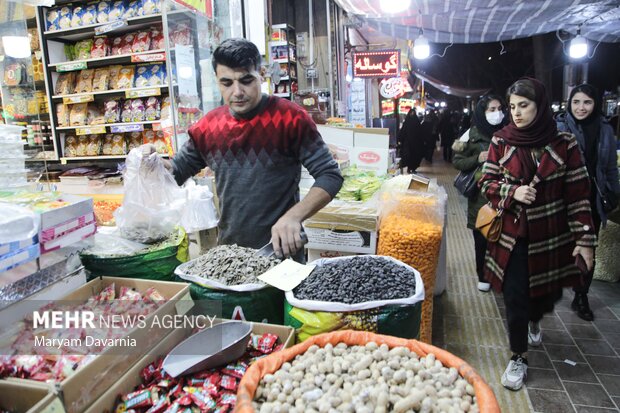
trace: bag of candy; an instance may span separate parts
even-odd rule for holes
[[[109,55],[110,51],[110,45],[108,37],[104,35],[105,36],[95,36],[91,50],[91,58],[101,58]]]
[[[93,44],[93,39],[87,39],[79,41],[75,44],[74,52],[76,60],[85,60],[91,58],[91,52]]]
[[[128,153],[132,149],[136,148],[142,145],[142,132],[130,132],[126,137],[127,145],[127,149]]]
[[[64,140],[65,144],[64,149],[64,156],[67,157],[74,157],[78,156],[77,153],[78,141],[75,135],[65,135],[65,139]]]
[[[104,101],[104,119],[105,123],[121,123],[121,104],[120,99],[116,99],[111,99]]]
[[[70,126],[70,110],[69,105],[62,104],[58,104],[57,106],[56,104],[56,113],[58,121],[58,125],[61,127],[65,127]]]
[[[139,0],[134,0],[129,2],[128,6],[127,6],[123,15],[123,19],[127,19],[133,17],[139,16],[139,14],[141,7],[141,1]]]
[[[46,12],[46,25],[47,31],[55,31],[60,29],[58,22],[59,18],[59,12],[58,8],[53,8]]]
[[[109,15],[109,21],[113,21],[121,19],[124,15],[126,10],[125,7],[125,1],[123,0],[119,0],[121,1],[114,1],[111,6],[110,8]]]
[[[100,23],[105,23],[109,21],[110,4],[109,1],[99,1],[98,5],[97,6],[97,22]]]
[[[120,70],[121,70],[123,66],[121,65],[114,65],[109,67],[109,89],[112,90],[118,89],[118,81],[120,78]]]
[[[94,69],[85,69],[80,71],[77,78],[77,84],[75,89],[75,93],[87,93],[92,92],[93,88]]]
[[[95,70],[93,82],[93,91],[107,91],[109,86],[109,81],[110,67],[105,67],[96,69]]]
[[[104,114],[101,109],[99,105],[95,103],[88,103],[88,111],[86,124],[91,125],[100,125],[105,123]]]
[[[88,142],[88,136],[86,135],[82,135],[77,137],[78,142],[77,145],[76,152],[76,156],[86,156],[87,152]]]
[[[64,95],[73,93],[75,85],[76,76],[76,72],[68,72],[64,73],[60,73],[55,86],[54,93],[57,95]]]
[[[86,8],[83,15],[82,16],[82,24],[85,25],[91,25],[97,23],[97,4],[95,3],[89,3],[86,7]]]
[[[122,107],[121,118],[121,122],[126,123],[131,122],[132,120],[132,103],[131,105],[132,99],[128,99],[123,102]]]
[[[63,6],[65,7],[61,7],[59,11],[58,26],[61,29],[67,29],[71,28],[71,25],[73,10],[71,6]]]
[[[103,142],[103,138],[102,140],[103,135],[97,135],[93,134],[93,135],[88,136],[88,141],[86,149],[86,156],[98,156],[100,153]]]
[[[133,87],[134,73],[135,66],[123,66],[119,72],[117,84],[117,89],[128,89]]]
[[[151,50],[161,50],[165,49],[165,41],[163,33],[161,29],[159,28],[152,28],[151,31]]]
[[[145,108],[144,101],[140,98],[136,98],[138,99],[134,99],[131,101],[132,121],[135,122],[140,122],[144,121],[145,115]]]
[[[145,120],[150,121],[154,121],[159,119],[161,111],[160,103],[160,99],[156,97],[149,97],[146,101]]]
[[[150,15],[155,14],[160,12],[161,6],[160,1],[154,0],[143,0],[142,5],[142,15]]]
[[[132,46],[132,52],[135,53],[144,52],[150,50],[151,42],[151,35],[150,31],[138,31],[133,41]]]
[[[156,86],[160,85],[165,84],[166,73],[164,65],[159,64],[154,64],[149,67],[150,75],[148,82],[148,86]]]
[[[71,20],[71,27],[74,28],[80,27],[83,25],[82,18],[85,12],[85,8],[80,6],[76,6],[73,10],[73,12]]]

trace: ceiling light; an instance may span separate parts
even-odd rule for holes
[[[415,59],[420,59],[420,60],[428,58],[430,54],[430,49],[429,42],[423,34],[419,34],[421,35],[416,39],[414,43],[413,53]]]
[[[6,55],[15,58],[23,58],[30,57],[31,53],[30,44],[30,39],[26,36],[2,36],[2,42],[4,49]]]
[[[383,12],[391,14],[399,13],[404,11],[408,9],[412,0],[380,0],[380,7]]]
[[[588,47],[586,39],[580,34],[578,30],[577,36],[571,40],[569,47],[569,57],[577,59],[582,58],[586,56],[588,52]]]

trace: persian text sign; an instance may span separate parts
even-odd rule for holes
[[[381,114],[382,116],[386,116],[394,114],[395,110],[395,104],[394,100],[390,99],[389,100],[385,100],[381,101]]]
[[[381,77],[400,76],[400,50],[396,49],[397,50],[392,50],[365,52],[354,53],[353,56],[354,61],[353,66],[353,73],[354,77]]]

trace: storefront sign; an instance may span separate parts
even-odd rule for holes
[[[72,63],[68,63],[60,64],[56,66],[56,71],[59,72],[66,72],[73,71],[82,70],[87,68],[87,63],[85,62],[76,62]]]
[[[407,80],[400,77],[394,77],[382,80],[380,84],[380,92],[381,96],[387,99],[399,98],[408,92],[413,91]]]
[[[355,126],[356,125],[366,126],[366,105],[365,86],[365,82],[358,79],[350,83],[350,111],[349,122]]]
[[[174,0],[177,2],[195,10],[207,16],[209,19],[213,19],[213,7],[212,0]]]
[[[148,88],[150,89],[132,90],[127,90],[125,93],[125,97],[128,98],[139,98],[153,96],[160,96],[161,94],[161,89],[159,88]]]
[[[76,135],[81,135],[100,134],[104,134],[106,133],[106,129],[105,125],[99,125],[97,126],[96,126],[76,128]]]
[[[94,101],[94,96],[92,95],[84,95],[80,96],[68,97],[63,97],[63,103],[66,104],[73,104],[90,102]]]
[[[111,126],[111,133],[116,133],[135,132],[140,132],[144,130],[144,128],[143,124],[127,124],[129,125],[125,125]]]
[[[95,33],[96,35],[100,35],[104,33],[110,32],[116,29],[127,26],[128,24],[126,20],[117,20],[112,22],[95,28]]]
[[[132,55],[131,58],[131,62],[133,63],[150,62],[156,62],[165,61],[166,59],[166,54],[162,52],[162,53],[143,54],[139,55]]]
[[[382,77],[399,76],[400,72],[400,50],[394,50],[366,52],[353,53],[353,73],[354,77]]]
[[[413,107],[415,103],[415,100],[411,99],[401,98],[399,101],[398,113],[401,114],[407,114]]]
[[[381,115],[384,116],[393,115],[395,111],[395,105],[394,100],[390,99],[386,100],[381,101]]]

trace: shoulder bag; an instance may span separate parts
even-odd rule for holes
[[[468,198],[475,196],[478,190],[477,183],[475,177],[480,167],[478,167],[468,171],[460,171],[457,175],[454,180],[454,185],[460,194]]]
[[[502,217],[503,209],[498,210],[492,207],[490,203],[483,205],[478,212],[475,224],[476,229],[490,242],[495,242],[499,240],[502,229]]]

